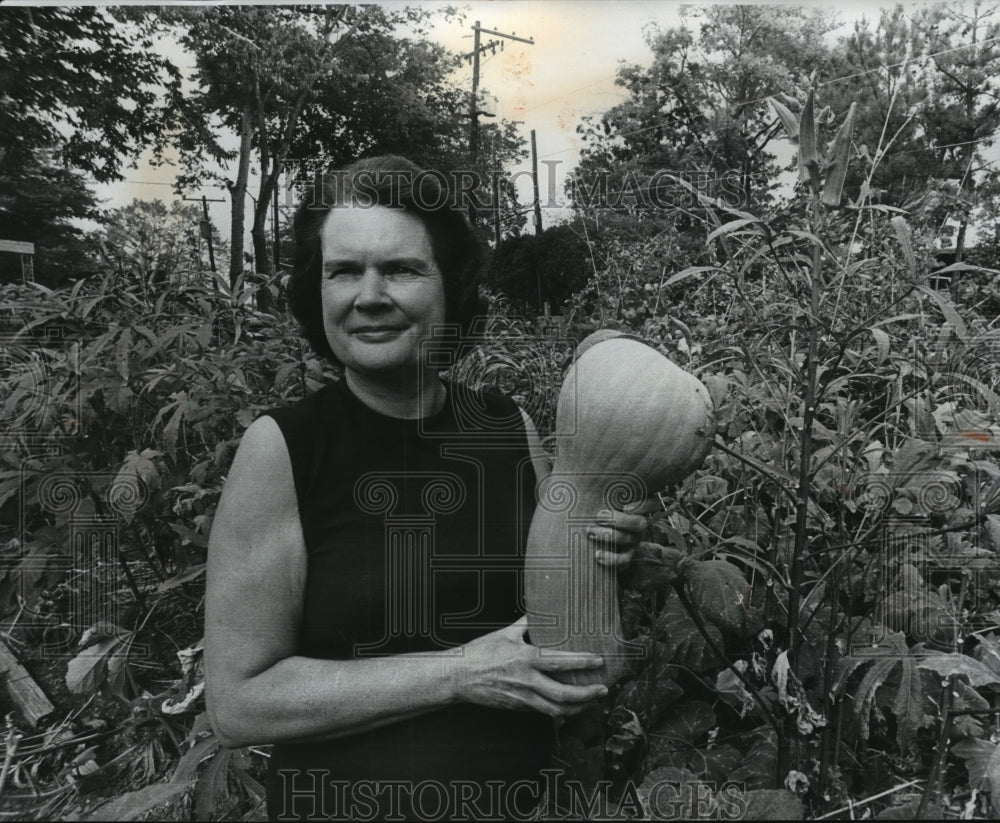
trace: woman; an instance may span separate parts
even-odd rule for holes
[[[427,175],[403,158],[384,156],[330,176],[296,216],[297,265],[289,288],[291,307],[315,351],[343,367],[343,377],[294,405],[262,415],[248,428],[237,451],[215,519],[209,548],[206,629],[208,709],[215,731],[227,746],[275,742],[268,773],[268,811],[271,818],[414,818],[444,816],[524,816],[539,801],[535,783],[551,751],[554,718],[574,714],[607,692],[601,685],[565,685],[552,674],[600,666],[600,657],[568,653],[540,654],[527,640],[520,573],[536,482],[549,468],[531,419],[500,393],[470,391],[438,377],[458,344],[481,307],[477,290],[478,247],[466,221],[452,205],[443,175]],[[635,543],[645,518],[618,512],[592,532],[622,549]],[[619,565],[628,555],[603,551],[600,562]]]

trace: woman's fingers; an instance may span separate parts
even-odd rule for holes
[[[634,552],[631,550],[624,552],[616,552],[598,549],[595,553],[594,558],[597,563],[604,566],[614,568],[623,568],[629,565],[634,558]]]
[[[601,656],[583,652],[570,652],[539,648],[538,653],[532,663],[533,667],[541,672],[564,672],[580,670],[592,670],[602,667],[604,662]]]
[[[636,503],[629,504],[623,507],[623,511],[630,514],[646,515],[655,513],[662,512],[664,507],[659,497],[656,495],[646,498]]]
[[[530,688],[547,700],[560,706],[585,704],[605,696],[608,692],[607,687],[602,684],[579,685],[565,684],[546,676],[540,672],[536,672],[529,684]]]

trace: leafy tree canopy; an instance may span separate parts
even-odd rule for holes
[[[56,146],[63,161],[101,181],[120,179],[123,160],[134,157],[156,135],[163,122],[159,96],[162,88],[178,88],[179,76],[175,67],[156,53],[149,32],[144,27],[123,25],[109,10],[98,7],[0,7],[0,156],[6,168],[30,166],[37,152]]]
[[[576,178],[591,191],[601,172],[611,171],[610,189],[636,193],[632,201],[619,204],[646,206],[650,176],[663,169],[682,174],[707,173],[717,183],[728,176],[736,180],[735,189],[743,203],[767,198],[768,178],[776,170],[767,146],[777,133],[765,99],[781,90],[806,85],[810,74],[824,66],[829,53],[823,37],[835,26],[830,14],[793,7],[742,6],[710,6],[693,12],[691,25],[663,30],[652,26],[645,34],[654,59],[648,68],[633,65],[620,68],[617,83],[628,91],[631,97],[596,119],[587,117],[578,129],[585,142]],[[569,191],[580,206],[579,191]]]

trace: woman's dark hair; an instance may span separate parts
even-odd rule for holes
[[[314,352],[339,366],[325,334],[320,296],[322,269],[321,230],[331,209],[348,206],[371,207],[376,205],[404,210],[420,220],[429,236],[435,260],[442,275],[445,297],[445,322],[458,327],[457,343],[470,338],[474,317],[486,315],[487,302],[478,292],[483,250],[457,203],[454,190],[447,176],[438,171],[424,170],[401,156],[386,155],[362,160],[341,171],[323,173],[306,194],[296,213],[293,226],[295,245],[294,269],[286,286],[289,306]]]

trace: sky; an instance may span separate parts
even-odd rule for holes
[[[503,51],[481,58],[480,85],[497,98],[497,115],[515,121],[526,140],[532,128],[536,131],[542,201],[551,190],[563,201],[565,175],[577,164],[580,144],[576,129],[584,116],[601,114],[627,96],[615,83],[616,72],[622,63],[648,64],[652,57],[642,35],[647,25],[669,27],[681,24],[681,4],[648,0],[479,0],[458,5],[464,12],[464,21],[439,22],[430,36],[455,52],[468,53],[472,48],[472,25],[476,20],[484,27],[533,39],[533,45],[507,40]],[[124,206],[134,198],[171,200],[174,168],[149,166],[143,157],[137,169],[127,170],[127,181],[96,187],[108,207]],[[862,16],[877,14],[877,5],[861,2],[844,2],[833,5],[846,26]],[[228,236],[229,203],[211,203],[210,214],[221,235]],[[521,203],[531,203],[530,176],[522,173],[517,183]],[[188,195],[228,199],[226,189],[207,186]],[[466,63],[455,79],[460,86],[471,88],[471,67]],[[546,225],[566,214],[562,209],[542,213]],[[526,159],[515,171],[530,171],[530,161]],[[383,5],[407,5],[389,1]]]

